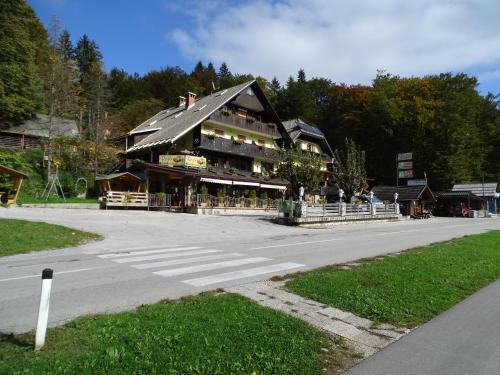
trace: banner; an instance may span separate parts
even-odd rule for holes
[[[207,165],[206,164],[206,160],[204,157],[200,157],[189,155],[159,155],[159,164],[168,166],[177,167],[179,166],[182,167],[206,169]]]

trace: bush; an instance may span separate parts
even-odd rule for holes
[[[208,195],[208,189],[206,185],[204,183],[202,186],[201,184],[200,190],[200,194],[204,195]]]

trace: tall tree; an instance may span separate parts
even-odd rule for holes
[[[219,70],[217,74],[218,83],[221,89],[224,89],[233,86],[233,75],[225,62],[222,62],[222,63],[219,68]]]
[[[344,190],[346,198],[348,198],[359,193],[368,186],[366,182],[366,171],[365,167],[366,157],[365,152],[360,147],[356,145],[354,141],[346,138],[344,149],[337,149],[335,152],[335,168],[334,175],[337,182],[338,186]]]
[[[68,61],[70,60],[74,60],[75,58],[75,52],[71,39],[69,31],[65,28],[61,33],[58,40],[58,46],[59,52],[62,58]]]
[[[42,71],[45,85],[45,102],[49,119],[48,123],[43,125],[48,135],[46,143],[47,157],[47,175],[51,177],[52,171],[52,152],[53,140],[55,136],[54,127],[54,119],[56,116],[61,117],[73,117],[76,112],[76,107],[78,90],[76,83],[78,76],[78,72],[75,62],[67,57],[62,47],[59,43],[61,39],[60,26],[59,20],[54,16],[51,21],[49,36],[49,48],[48,59]]]
[[[44,53],[43,49],[47,42],[47,35],[43,26],[29,5],[23,0],[5,0],[0,2],[0,35],[1,39],[0,58],[0,121],[13,123],[30,117],[42,106],[42,82],[36,65],[42,62]]]

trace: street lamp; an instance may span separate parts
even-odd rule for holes
[[[399,196],[397,192],[395,192],[394,195],[394,203],[398,203],[397,202]]]

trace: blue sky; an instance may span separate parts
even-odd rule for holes
[[[397,0],[270,0],[150,0],[146,1],[116,0],[27,0],[44,23],[48,24],[51,16],[56,14],[75,40],[85,33],[100,46],[107,69],[117,67],[142,74],[150,70],[168,66],[179,66],[187,71],[191,70],[197,61],[213,61],[217,67],[222,61],[226,61],[233,72],[250,73],[271,79],[274,75],[283,82],[300,68],[304,68],[308,76],[325,77],[337,82],[369,84],[378,69],[403,76],[433,74],[447,71],[468,73],[479,78],[481,92],[500,93],[500,28],[498,24],[500,2],[496,0],[421,0],[413,2],[404,2]]]

